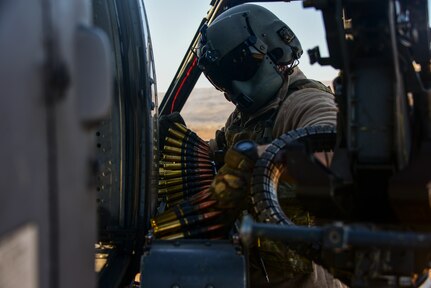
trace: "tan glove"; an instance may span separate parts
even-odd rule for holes
[[[210,198],[215,203],[211,210],[220,213],[216,221],[207,223],[213,225],[218,225],[219,229],[219,235],[226,238],[233,227],[236,220],[240,215],[242,211],[248,209],[249,201],[250,182],[255,162],[258,157],[257,150],[257,146],[255,142],[250,140],[242,140],[237,143],[226,152],[224,159],[224,164],[218,171],[209,188]]]
[[[258,157],[257,150],[257,145],[252,140],[242,140],[237,143],[226,152],[225,159],[225,163],[220,169],[214,179],[210,187],[210,191],[212,194],[211,198],[217,201],[216,208],[226,211],[229,217],[225,217],[225,220],[232,224],[242,211],[247,208],[248,202],[248,196],[250,189],[250,181],[255,163]]]

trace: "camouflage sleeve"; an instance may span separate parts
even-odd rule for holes
[[[289,95],[286,100],[282,103],[274,123],[273,136],[277,137],[289,131],[299,128],[316,125],[336,125],[336,119],[338,110],[332,94],[324,92],[315,88],[304,88]]]

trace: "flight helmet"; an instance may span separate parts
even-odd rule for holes
[[[201,36],[197,51],[198,63],[204,74],[215,87],[224,92],[227,99],[235,104],[240,111],[248,113],[253,113],[270,101],[281,87],[286,76],[298,62],[303,52],[299,41],[290,28],[269,10],[261,6],[253,4],[242,4],[229,9],[220,14],[213,22],[201,29]]]

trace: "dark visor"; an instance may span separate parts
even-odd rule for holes
[[[264,55],[263,53],[256,51],[254,54],[251,49],[255,50],[250,44],[250,40],[246,40],[223,57],[217,61],[204,61],[200,60],[200,66],[203,66],[204,73],[211,83],[219,89],[225,91],[229,91],[232,80],[242,81],[246,81],[253,77],[262,62]]]

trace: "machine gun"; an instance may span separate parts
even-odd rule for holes
[[[340,76],[334,80],[335,95],[339,110],[336,133],[323,128],[312,131],[293,131],[274,141],[267,149],[258,165],[261,170],[254,172],[252,198],[269,200],[275,194],[277,179],[270,179],[276,169],[288,170],[297,182],[299,196],[310,211],[323,219],[341,222],[318,228],[250,224],[250,220],[244,221],[242,229],[244,238],[252,235],[274,237],[285,240],[289,243],[304,242],[322,245],[318,261],[351,286],[358,287],[401,285],[412,286],[412,282],[403,283],[403,277],[410,279],[413,274],[419,275],[429,267],[431,241],[428,220],[430,215],[429,188],[430,175],[428,169],[431,150],[430,141],[430,52],[428,6],[427,1],[303,1],[304,7],[313,7],[322,11],[330,57],[322,58],[317,47],[308,51],[311,62],[340,69]],[[334,148],[333,161],[329,169],[317,166],[315,161],[306,155],[322,146],[322,142]],[[260,221],[271,222],[284,217],[277,207],[260,212]],[[351,273],[348,277],[336,273],[338,268]],[[278,206],[274,203],[268,203],[267,207]],[[275,161],[282,155],[283,161]],[[307,171],[306,176],[300,171]]]
[[[431,242],[429,220],[430,214],[429,185],[431,176],[427,169],[431,158],[430,131],[430,51],[428,1],[385,0],[381,1],[359,0],[303,0],[303,7],[321,10],[324,22],[329,53],[329,57],[321,57],[318,46],[308,51],[311,62],[335,67],[341,74],[332,82],[339,110],[336,130],[321,127],[293,131],[275,140],[267,149],[258,162],[252,181],[252,200],[255,204],[260,224],[244,219],[240,235],[243,240],[254,236],[273,237],[284,240],[290,245],[297,242],[319,244],[321,248],[314,258],[350,286],[412,286],[412,275],[428,275]],[[273,178],[287,169],[298,186],[298,196],[303,204],[327,225],[313,228],[293,226],[281,210],[276,200],[278,179]],[[161,105],[161,115],[180,110],[201,73],[195,68],[196,58],[192,53],[199,36],[199,29],[187,54]],[[204,22],[211,22],[217,14],[231,7],[249,1],[212,1],[213,8]],[[322,167],[310,154],[320,150],[333,150],[333,159],[330,167]],[[262,201],[266,205],[267,209],[262,209]]]

